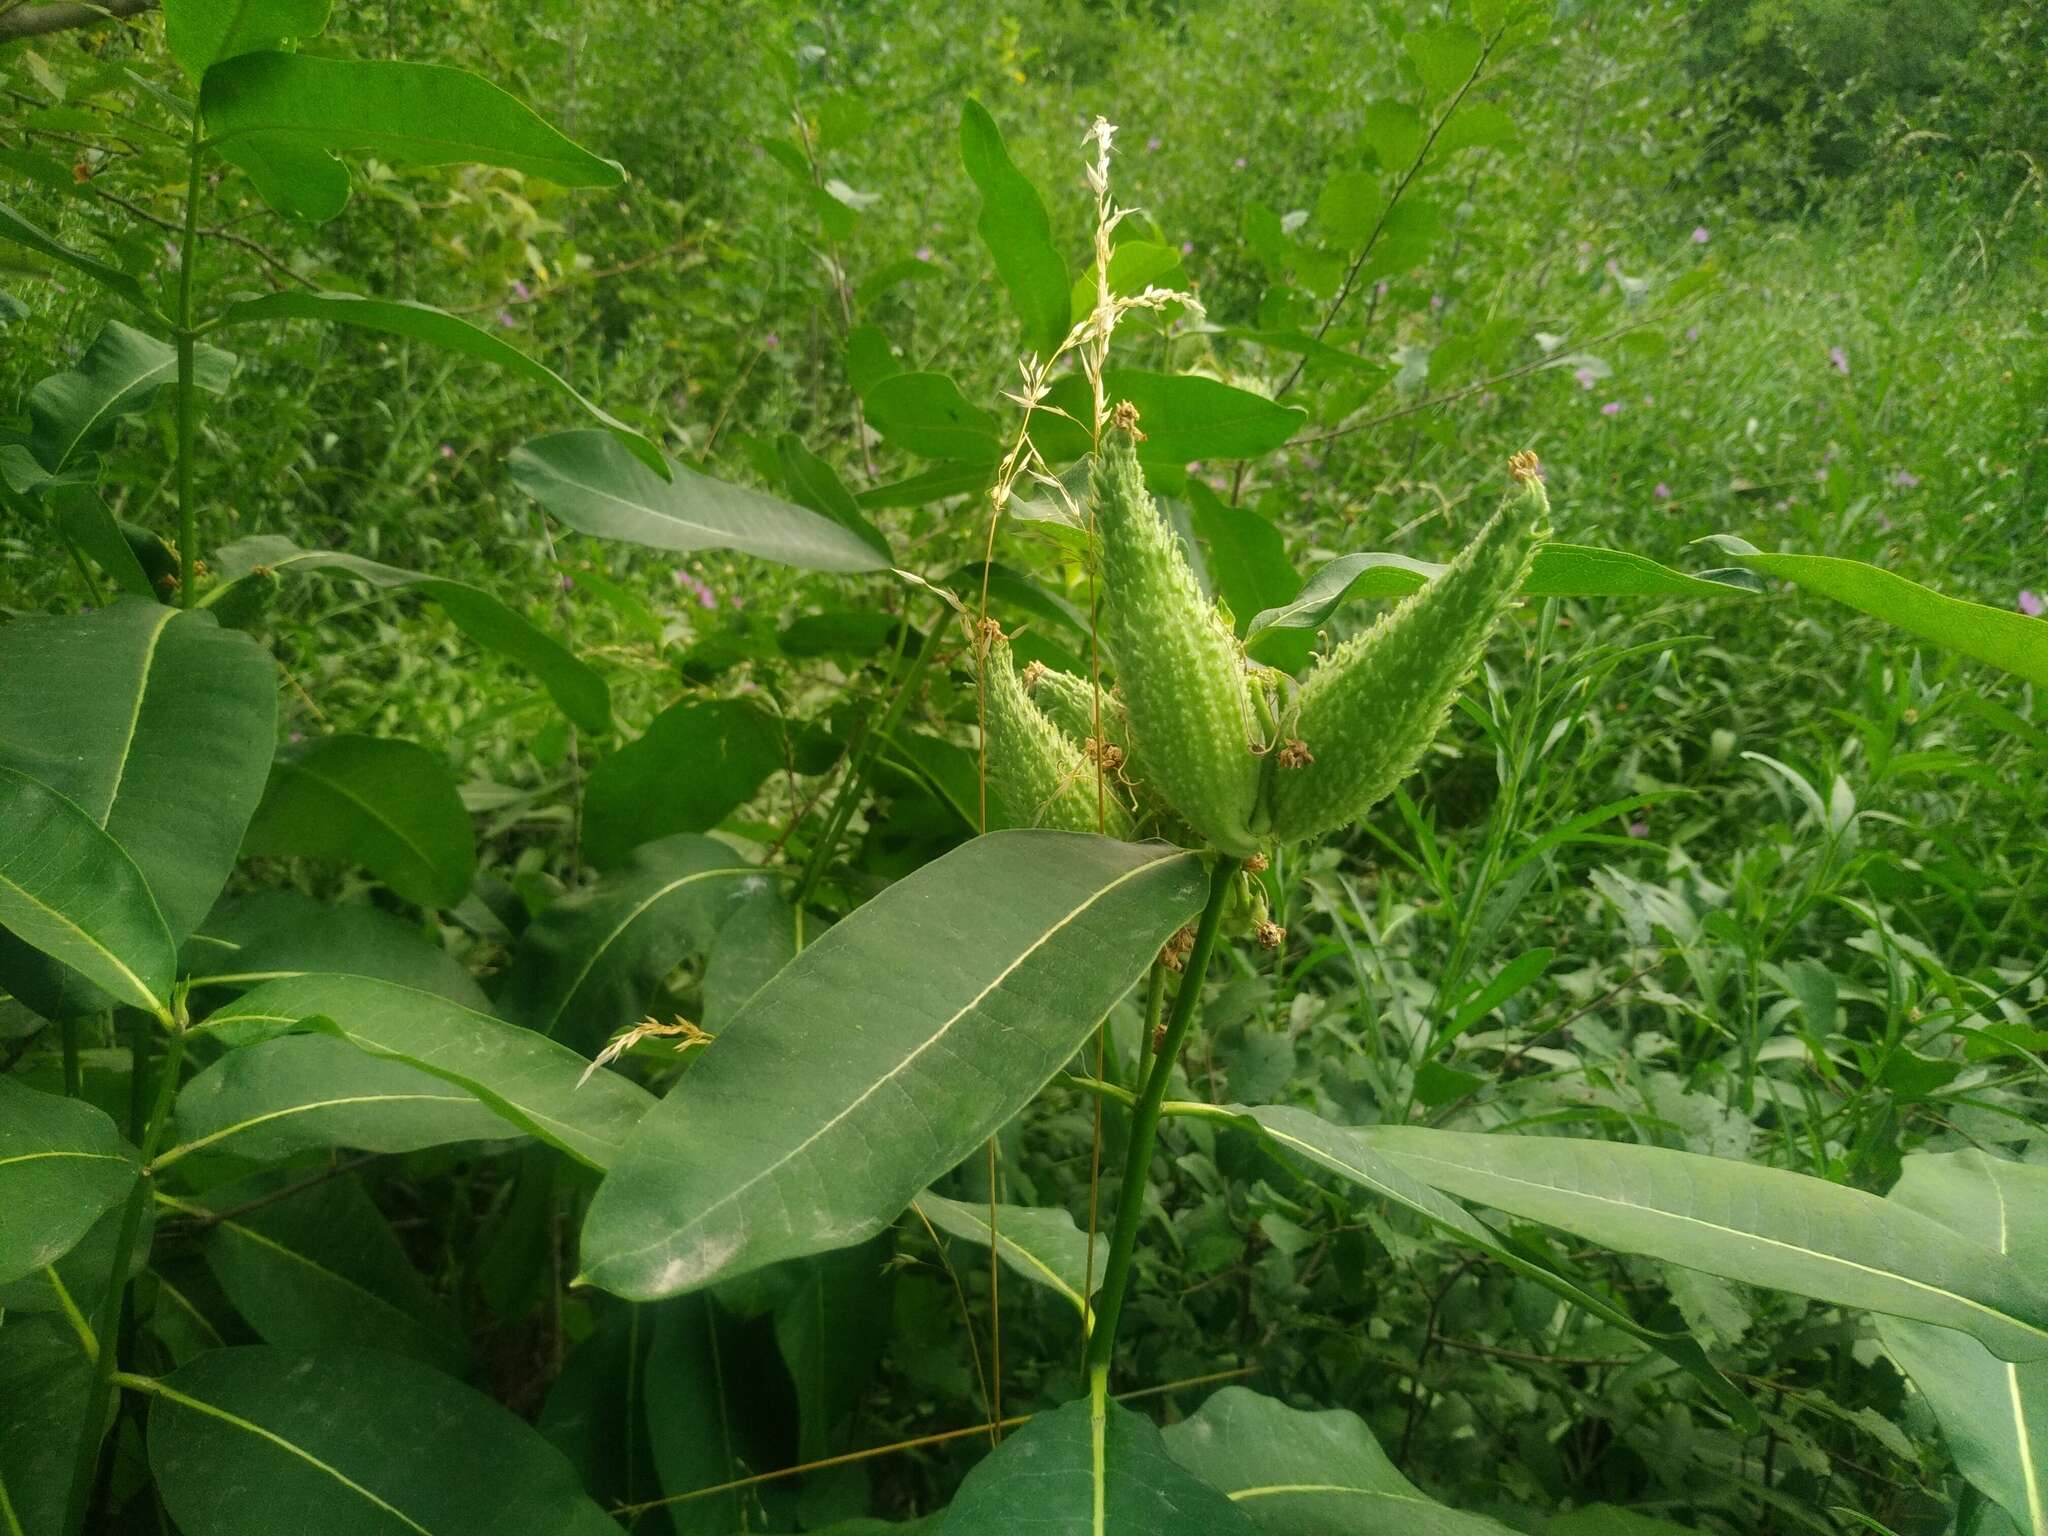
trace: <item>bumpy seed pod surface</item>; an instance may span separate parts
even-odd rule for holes
[[[1098,831],[1096,769],[1025,693],[1015,669],[1009,642],[993,637],[983,650],[985,728],[989,782],[1013,816],[1029,826],[1084,832]],[[1128,838],[1133,830],[1130,815],[1111,785],[1104,795],[1101,829],[1111,836]]]
[[[1100,444],[1092,485],[1102,584],[1102,639],[1125,703],[1133,753],[1142,762],[1145,781],[1199,836],[1215,847],[1240,858],[1256,851],[1259,841],[1249,829],[1260,778],[1242,650],[1232,632],[1201,591],[1174,536],[1145,487],[1135,452],[1135,415],[1122,405]]]
[[[1338,650],[1312,674],[1301,691],[1295,712],[1281,730],[1286,743],[1275,755],[1265,802],[1272,835],[1281,842],[1307,838],[1342,826],[1362,816],[1412,770],[1438,733],[1458,694],[1481,660],[1485,644],[1527,575],[1538,540],[1547,533],[1548,502],[1532,455],[1522,454],[1510,462],[1515,483],[1492,518],[1439,576]]]
[[[1028,667],[1023,677],[1029,697],[1063,734],[1078,746],[1098,738],[1094,690],[1088,681],[1056,669],[1039,668],[1035,676]],[[1128,760],[1130,745],[1128,718],[1122,701],[1106,691],[1100,699],[1100,739],[1123,752]]]

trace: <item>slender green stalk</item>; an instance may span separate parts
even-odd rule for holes
[[[198,239],[198,213],[201,175],[200,120],[195,107],[188,147],[188,170],[175,321],[178,373],[176,385],[177,477],[179,522],[180,606],[190,609],[197,596],[198,510],[194,485],[194,450],[196,406],[195,359],[196,337],[193,327],[193,285]]]
[[[127,1200],[94,1333],[99,1345],[79,1431],[63,1529],[70,1536],[83,1532],[95,1488],[102,1434],[116,1374],[120,1326],[128,1289],[128,1273],[152,1186],[150,1165],[167,1125],[185,1049],[183,1028],[170,1030],[152,1107],[139,1146],[142,1170]],[[143,1074],[147,1061],[147,1034],[140,1034],[133,1070]]]
[[[1091,1374],[1107,1372],[1124,1294],[1128,1283],[1162,1103],[1172,1071],[1195,1015],[1207,967],[1214,949],[1223,911],[1239,868],[1239,861],[1218,855],[1211,866],[1209,894],[1169,1017],[1165,1037],[1154,1057],[1134,1109],[1115,1226],[1086,1356]]]

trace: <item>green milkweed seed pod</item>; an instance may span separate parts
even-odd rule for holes
[[[1249,829],[1261,779],[1243,653],[1234,635],[1201,591],[1172,532],[1145,487],[1135,452],[1136,412],[1126,403],[1118,405],[1099,446],[1092,487],[1102,583],[1102,639],[1124,699],[1133,750],[1142,761],[1145,781],[1202,839],[1239,858],[1255,852],[1260,841]]]
[[[1485,644],[1528,574],[1538,540],[1547,533],[1548,503],[1533,454],[1521,453],[1509,461],[1514,484],[1497,512],[1442,573],[1332,655],[1306,681],[1273,759],[1266,804],[1273,838],[1289,842],[1338,828],[1362,816],[1411,771],[1435,738],[1458,694],[1480,661]]]
[[[1029,697],[1066,737],[1080,747],[1097,738],[1098,727],[1095,692],[1087,680],[1033,662],[1022,673],[1022,683]],[[1130,749],[1128,718],[1122,701],[1106,691],[1101,697],[1099,729],[1104,743],[1115,748],[1128,760]]]
[[[1016,672],[1010,646],[992,626],[983,648],[984,724],[989,781],[1012,814],[1029,826],[1081,832],[1098,831],[1097,769],[1026,694]],[[1113,785],[1105,787],[1100,828],[1110,836],[1128,839],[1134,827]]]

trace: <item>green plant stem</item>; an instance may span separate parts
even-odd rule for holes
[[[1223,911],[1239,868],[1238,861],[1217,855],[1211,867],[1209,894],[1168,1020],[1165,1038],[1155,1054],[1134,1108],[1116,1221],[1086,1357],[1092,1378],[1098,1372],[1106,1378],[1124,1294],[1127,1287],[1162,1104],[1170,1076],[1196,1012],[1204,978],[1215,944]]]
[[[178,372],[176,387],[177,467],[180,578],[179,605],[189,609],[197,597],[198,510],[194,486],[194,455],[196,392],[194,371],[196,335],[193,329],[193,285],[198,239],[198,211],[201,175],[200,120],[195,109],[188,144],[188,173],[180,258],[175,332]]]
[[[94,1490],[103,1430],[116,1373],[120,1326],[128,1288],[128,1273],[152,1186],[150,1163],[163,1136],[175,1094],[186,1043],[182,1029],[173,1028],[169,1034],[152,1107],[139,1146],[141,1171],[127,1199],[94,1334],[99,1346],[79,1431],[63,1530],[71,1536],[83,1532]],[[140,1075],[147,1069],[148,1034],[139,1032],[132,1070]]]

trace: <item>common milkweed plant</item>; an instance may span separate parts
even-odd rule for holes
[[[349,154],[401,167],[481,163],[570,188],[614,185],[623,174],[468,72],[311,52],[326,0],[164,0],[168,50],[186,78],[143,81],[131,105],[161,121],[163,185],[183,186],[176,258],[160,271],[114,265],[1,206],[0,235],[122,303],[72,367],[31,392],[28,429],[0,445],[11,506],[77,564],[94,606],[0,625],[0,970],[18,1050],[0,1084],[0,1531],[37,1535],[171,1524],[188,1536],[290,1531],[560,1536],[665,1518],[683,1532],[748,1526],[761,1465],[727,1415],[727,1377],[761,1368],[733,1321],[765,1318],[794,1381],[799,1454],[821,1459],[849,1405],[831,1360],[879,1344],[833,1305],[835,1275],[878,1270],[906,1221],[973,1246],[1071,1305],[1085,1368],[1074,1400],[1033,1416],[969,1471],[936,1530],[1155,1533],[1504,1529],[1428,1503],[1348,1411],[1312,1411],[1230,1384],[1165,1431],[1115,1395],[1160,1125],[1181,1118],[1260,1143],[1294,1171],[1431,1228],[1625,1332],[1739,1426],[1758,1414],[1688,1333],[1660,1331],[1478,1206],[1626,1252],[1882,1315],[1882,1339],[1938,1407],[2006,1391],[2021,1426],[2048,1350],[2044,1171],[1971,1155],[1914,1158],[1888,1198],[1789,1172],[1640,1145],[1331,1121],[1292,1104],[1212,1104],[1173,1096],[1219,947],[1285,945],[1274,897],[1296,849],[1355,823],[1417,767],[1506,615],[1527,595],[1601,592],[1596,571],[1729,593],[1632,556],[1548,543],[1551,508],[1533,455],[1507,464],[1496,509],[1417,591],[1319,660],[1257,637],[1313,634],[1343,595],[1326,583],[1277,611],[1233,616],[1208,594],[1151,488],[1193,457],[1251,457],[1287,440],[1301,413],[1211,378],[1112,367],[1118,318],[1192,312],[1189,294],[1118,278],[1108,125],[1091,134],[1096,248],[1077,303],[1042,201],[973,102],[961,138],[988,246],[1026,337],[1016,433],[952,457],[978,415],[940,373],[870,378],[861,402],[874,432],[942,461],[924,500],[970,496],[969,575],[907,569],[889,532],[799,443],[781,449],[791,499],[708,478],[496,336],[429,306],[293,285],[255,297],[211,293],[204,205],[227,170],[288,218],[330,219],[349,198]],[[703,835],[778,783],[779,724],[743,696],[686,698],[636,733],[617,720],[604,672],[480,588],[261,533],[222,545],[195,487],[202,399],[234,388],[228,340],[292,321],[363,327],[503,369],[593,421],[518,450],[513,480],[570,529],[671,550],[722,547],[812,572],[876,601],[928,605],[925,629],[896,625],[877,703],[851,730],[818,708],[827,758],[778,839]],[[284,583],[309,573],[433,601],[471,642],[535,678],[595,759],[580,809],[591,876],[513,933],[491,994],[410,923],[237,878],[244,856],[350,864],[423,914],[472,901],[475,838],[440,756],[415,742],[339,734],[280,744],[266,613]],[[620,1299],[563,1375],[586,1428],[544,1435],[478,1388],[467,1337],[357,1175],[375,1157],[499,1192],[455,1262],[490,1305],[517,1313],[536,1292]],[[1104,1221],[937,1191],[1051,1084],[1085,1094],[1121,1127]],[[2038,641],[1879,571],[1738,548],[1735,556],[2038,680]],[[849,873],[847,839],[897,758],[917,750],[935,781],[965,766],[968,834],[903,869]],[[166,395],[175,424],[171,508],[151,527],[116,519],[96,492],[110,435]],[[1028,492],[1088,608],[993,560]],[[2038,1490],[1978,1437],[1958,1457],[2018,1524],[2048,1532]],[[641,1021],[683,963],[702,966],[703,1020]],[[1066,623],[1068,643],[1016,658],[1034,623]],[[969,709],[926,702],[937,676],[960,677]],[[1100,1035],[1119,1012],[1140,1024],[1116,1051]]]

